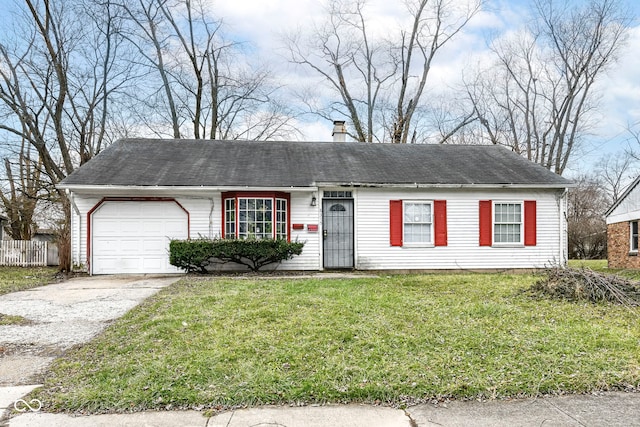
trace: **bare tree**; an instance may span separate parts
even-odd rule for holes
[[[631,157],[637,161],[640,161],[640,122],[636,122],[628,126],[627,131],[629,136],[628,141],[628,146],[626,152],[627,155]]]
[[[5,188],[0,193],[0,201],[8,218],[8,223],[5,228],[10,237],[15,240],[31,240],[32,234],[36,226],[34,219],[37,201],[40,196],[42,182],[40,178],[41,170],[41,162],[32,160],[30,154],[30,146],[23,140],[16,165],[8,158],[4,159],[6,182]]]
[[[351,136],[358,141],[368,142],[389,140],[394,143],[418,142],[424,139],[423,134],[419,137],[416,117],[422,109],[422,99],[433,63],[439,51],[459,33],[480,8],[481,0],[458,2],[447,0],[415,0],[405,2],[409,24],[408,28],[401,28],[394,38],[383,38],[373,32],[366,16],[366,0],[332,0],[329,5],[327,22],[305,37],[299,34],[289,36],[286,42],[290,61],[311,70],[325,81],[338,99],[321,106],[309,99],[305,100],[310,112],[328,120],[338,115],[350,119],[353,131]]]
[[[36,165],[43,183],[39,187],[55,185],[83,163],[99,152],[108,140],[107,129],[108,114],[107,110],[110,100],[129,78],[127,69],[118,67],[116,56],[121,40],[117,34],[118,19],[109,0],[99,3],[89,1],[63,2],[24,0],[23,18],[15,40],[0,42],[0,113],[3,118],[0,127],[9,151],[13,152],[22,166]],[[65,219],[62,230],[62,235],[68,235],[70,205],[64,193],[54,195],[62,204]],[[30,184],[21,186],[23,195],[31,197]],[[27,144],[33,149],[28,156],[24,156],[23,144]],[[61,261],[61,269],[69,270],[68,260]],[[20,182],[7,170],[14,185]],[[67,253],[63,243],[60,253]]]
[[[276,98],[279,86],[275,84],[269,71],[264,67],[249,66],[249,62],[242,52],[242,44],[225,40],[222,21],[213,18],[209,13],[204,2],[197,0],[139,0],[134,4],[120,1],[120,7],[127,15],[131,24],[127,37],[137,48],[143,59],[142,64],[160,77],[159,86],[148,82],[139,99],[141,103],[145,98],[148,108],[138,116],[142,119],[152,116],[152,120],[146,122],[148,128],[160,134],[168,121],[174,139],[192,134],[195,139],[274,139],[291,137],[297,133],[293,125],[293,112]],[[148,96],[156,94],[163,96]]]
[[[593,88],[595,82],[615,60],[618,50],[624,43],[629,16],[618,0],[594,0],[579,8],[573,4],[556,2],[552,0],[534,0],[536,19],[532,25],[510,38],[500,40],[492,46],[497,59],[493,67],[480,73],[478,78],[466,84],[466,93],[479,120],[474,124],[483,127],[478,134],[488,143],[506,145],[515,151],[559,174],[563,173],[573,153],[589,129],[589,120],[596,105]]]
[[[611,204],[619,198],[625,188],[634,177],[634,173],[636,170],[637,160],[631,156],[626,152],[622,151],[617,153],[605,155],[595,166],[595,172],[598,174],[609,197],[609,204]]]
[[[596,178],[584,175],[576,179],[577,186],[570,189],[568,196],[568,209],[567,213],[569,256],[574,259],[600,259],[606,257],[606,248],[607,240],[604,213],[609,205],[606,192]]]

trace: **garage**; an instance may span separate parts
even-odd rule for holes
[[[176,273],[181,271],[169,264],[169,243],[171,239],[188,239],[188,212],[174,200],[136,200],[134,201],[103,201],[94,208],[90,214],[90,236],[91,270],[92,274],[150,273]]]

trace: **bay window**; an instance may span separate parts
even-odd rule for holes
[[[231,239],[235,238],[242,239],[252,238],[257,239],[289,239],[289,195],[285,193],[265,192],[230,192],[222,194],[224,210],[223,214],[224,238]]]

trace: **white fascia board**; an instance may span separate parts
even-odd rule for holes
[[[105,194],[141,193],[150,192],[171,194],[194,193],[204,193],[230,191],[268,191],[291,192],[301,192],[318,191],[317,187],[272,187],[228,186],[224,187],[204,186],[126,186],[104,185],[70,185],[58,184],[56,187],[78,193]]]
[[[334,187],[365,188],[433,188],[456,189],[495,189],[499,188],[520,189],[565,189],[575,187],[575,183],[561,184],[422,184],[418,183],[392,184],[379,183],[375,184],[369,183],[352,183],[316,183],[317,187]]]
[[[607,226],[608,225],[616,223],[632,221],[640,219],[640,210],[636,210],[627,212],[616,215],[610,215],[605,218]]]

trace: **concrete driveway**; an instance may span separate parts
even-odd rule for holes
[[[95,277],[75,278],[64,282],[0,296],[0,313],[24,317],[26,321],[19,325],[0,325],[0,418],[5,409],[12,408],[15,401],[42,382],[44,373],[52,361],[72,346],[87,342],[97,335],[112,321],[118,318],[147,298],[178,280],[181,276],[158,277],[150,276],[93,276]]]

